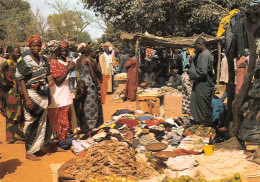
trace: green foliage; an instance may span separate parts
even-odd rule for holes
[[[231,1],[227,0],[160,0],[153,1],[147,0],[98,0],[100,1],[92,0],[82,0],[84,3],[86,8],[93,8],[97,15],[101,15],[104,20],[113,24],[116,30],[120,30],[128,32],[139,32],[143,33],[146,32],[160,36],[177,35],[191,36],[196,33],[199,34],[203,32],[210,35],[215,35],[221,18],[227,14],[233,8],[245,7],[247,3],[253,0],[235,0]]]
[[[102,36],[102,37],[98,39],[98,42],[99,44],[107,42],[111,42],[116,48],[121,49],[123,48],[123,44],[121,40],[120,41],[120,37],[121,31],[117,29],[114,29],[116,28],[112,25],[114,24],[109,24],[107,27],[107,28],[105,32]]]
[[[31,18],[30,9],[30,5],[27,1],[21,0],[1,0],[1,1],[5,6],[1,6],[0,13],[0,39],[8,41],[16,42],[19,41],[25,41],[27,38],[25,28],[26,30],[26,25],[30,23]]]
[[[78,43],[80,39],[80,36],[81,40],[86,33],[83,33],[85,28],[93,21],[92,18],[88,17],[88,13],[81,11],[77,11],[75,7],[72,11],[69,7],[68,2],[63,2],[58,0],[52,3],[46,2],[52,7],[57,10],[57,13],[49,15],[47,19],[47,23],[49,26],[49,30],[52,37],[55,37],[55,39],[64,40],[74,40],[76,39]],[[91,37],[87,36],[89,37],[84,37],[84,41]]]

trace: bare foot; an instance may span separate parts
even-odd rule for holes
[[[33,161],[37,161],[42,160],[40,158],[33,154],[26,154],[26,159]]]
[[[220,127],[222,128],[218,128],[219,131],[224,132],[228,131],[229,130],[225,127]]]

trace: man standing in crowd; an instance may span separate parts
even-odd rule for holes
[[[120,58],[119,73],[127,73],[127,71],[124,65],[125,65],[126,62],[130,59],[129,56],[128,52],[126,49],[123,53],[123,54]]]
[[[101,68],[102,74],[101,90],[102,104],[104,104],[105,103],[106,97],[107,92],[112,92],[112,68],[113,70],[112,62],[112,58],[109,54],[109,46],[105,45],[104,48],[104,52],[99,58],[99,63]]]
[[[206,43],[205,39],[201,38],[198,38],[195,42],[195,46],[196,50],[197,58],[194,63],[195,63],[195,67],[189,68],[188,72],[190,79],[195,81],[194,82],[191,97],[191,104],[190,108],[193,119],[197,122],[206,124],[212,121],[212,110],[211,103],[213,92],[214,87],[213,76],[213,58],[211,54],[207,48],[205,43]]]
[[[131,101],[135,101],[136,97],[136,93],[138,86],[138,62],[135,56],[133,51],[130,51],[129,56],[130,56],[130,60],[127,61],[125,65],[125,67],[127,70],[127,77],[125,91],[125,97],[127,100],[127,98]]]

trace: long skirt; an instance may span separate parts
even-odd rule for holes
[[[49,108],[48,111],[48,115],[50,123],[52,130],[53,134],[54,132],[55,137],[57,137],[60,139],[58,140],[66,141],[66,135],[68,131],[69,127],[69,106],[63,106],[65,107],[53,108]]]
[[[27,154],[32,154],[40,150],[44,147],[50,142],[51,138],[52,132],[49,121],[48,120],[48,115],[47,117],[48,112],[47,107],[48,109],[48,98],[49,97],[38,94],[35,90],[31,89],[28,89],[28,92],[29,96],[33,103],[33,109],[31,110],[25,107],[24,106],[25,127],[24,125],[25,141],[25,145]]]
[[[85,130],[83,131],[88,131],[93,129],[97,127],[102,124],[102,121],[100,121],[101,117],[100,115],[102,111],[102,107],[99,100],[98,95],[98,91],[96,86],[94,85],[92,86],[88,86],[87,89],[87,95],[85,101],[83,105],[84,115],[82,120],[80,121],[79,121],[81,129]],[[100,107],[101,105],[101,109]]]
[[[24,140],[23,126],[23,122],[13,121],[6,119],[6,142],[9,143],[13,143],[17,141],[21,141]]]

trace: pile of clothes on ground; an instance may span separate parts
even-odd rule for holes
[[[208,144],[216,137],[216,133],[215,129],[201,125],[196,125],[193,120],[186,116],[182,116],[174,118],[161,118],[158,114],[144,113],[140,110],[133,111],[127,109],[123,109],[115,112],[112,116],[110,121],[105,123],[98,128],[93,130],[87,134],[81,135],[79,139],[73,141],[71,149],[76,155],[84,156],[88,155],[86,151],[93,150],[93,147],[97,147],[101,142],[108,141],[107,145],[116,141],[123,144],[134,151],[136,155],[143,155],[145,158],[155,170],[162,173],[166,173],[170,176],[179,176],[174,169],[173,165],[172,158],[166,155],[174,156],[177,160],[189,161],[181,171],[187,170],[184,174],[188,174],[192,173],[197,174],[196,170],[194,169],[197,164],[194,160],[186,159],[189,154],[199,154],[203,152],[203,147]],[[163,145],[164,149],[157,148],[157,144],[159,146]],[[160,154],[160,149],[167,153]],[[113,171],[111,168],[106,171]],[[166,163],[164,159],[169,159]],[[153,150],[148,148],[152,146]],[[110,167],[114,168],[110,163]]]

